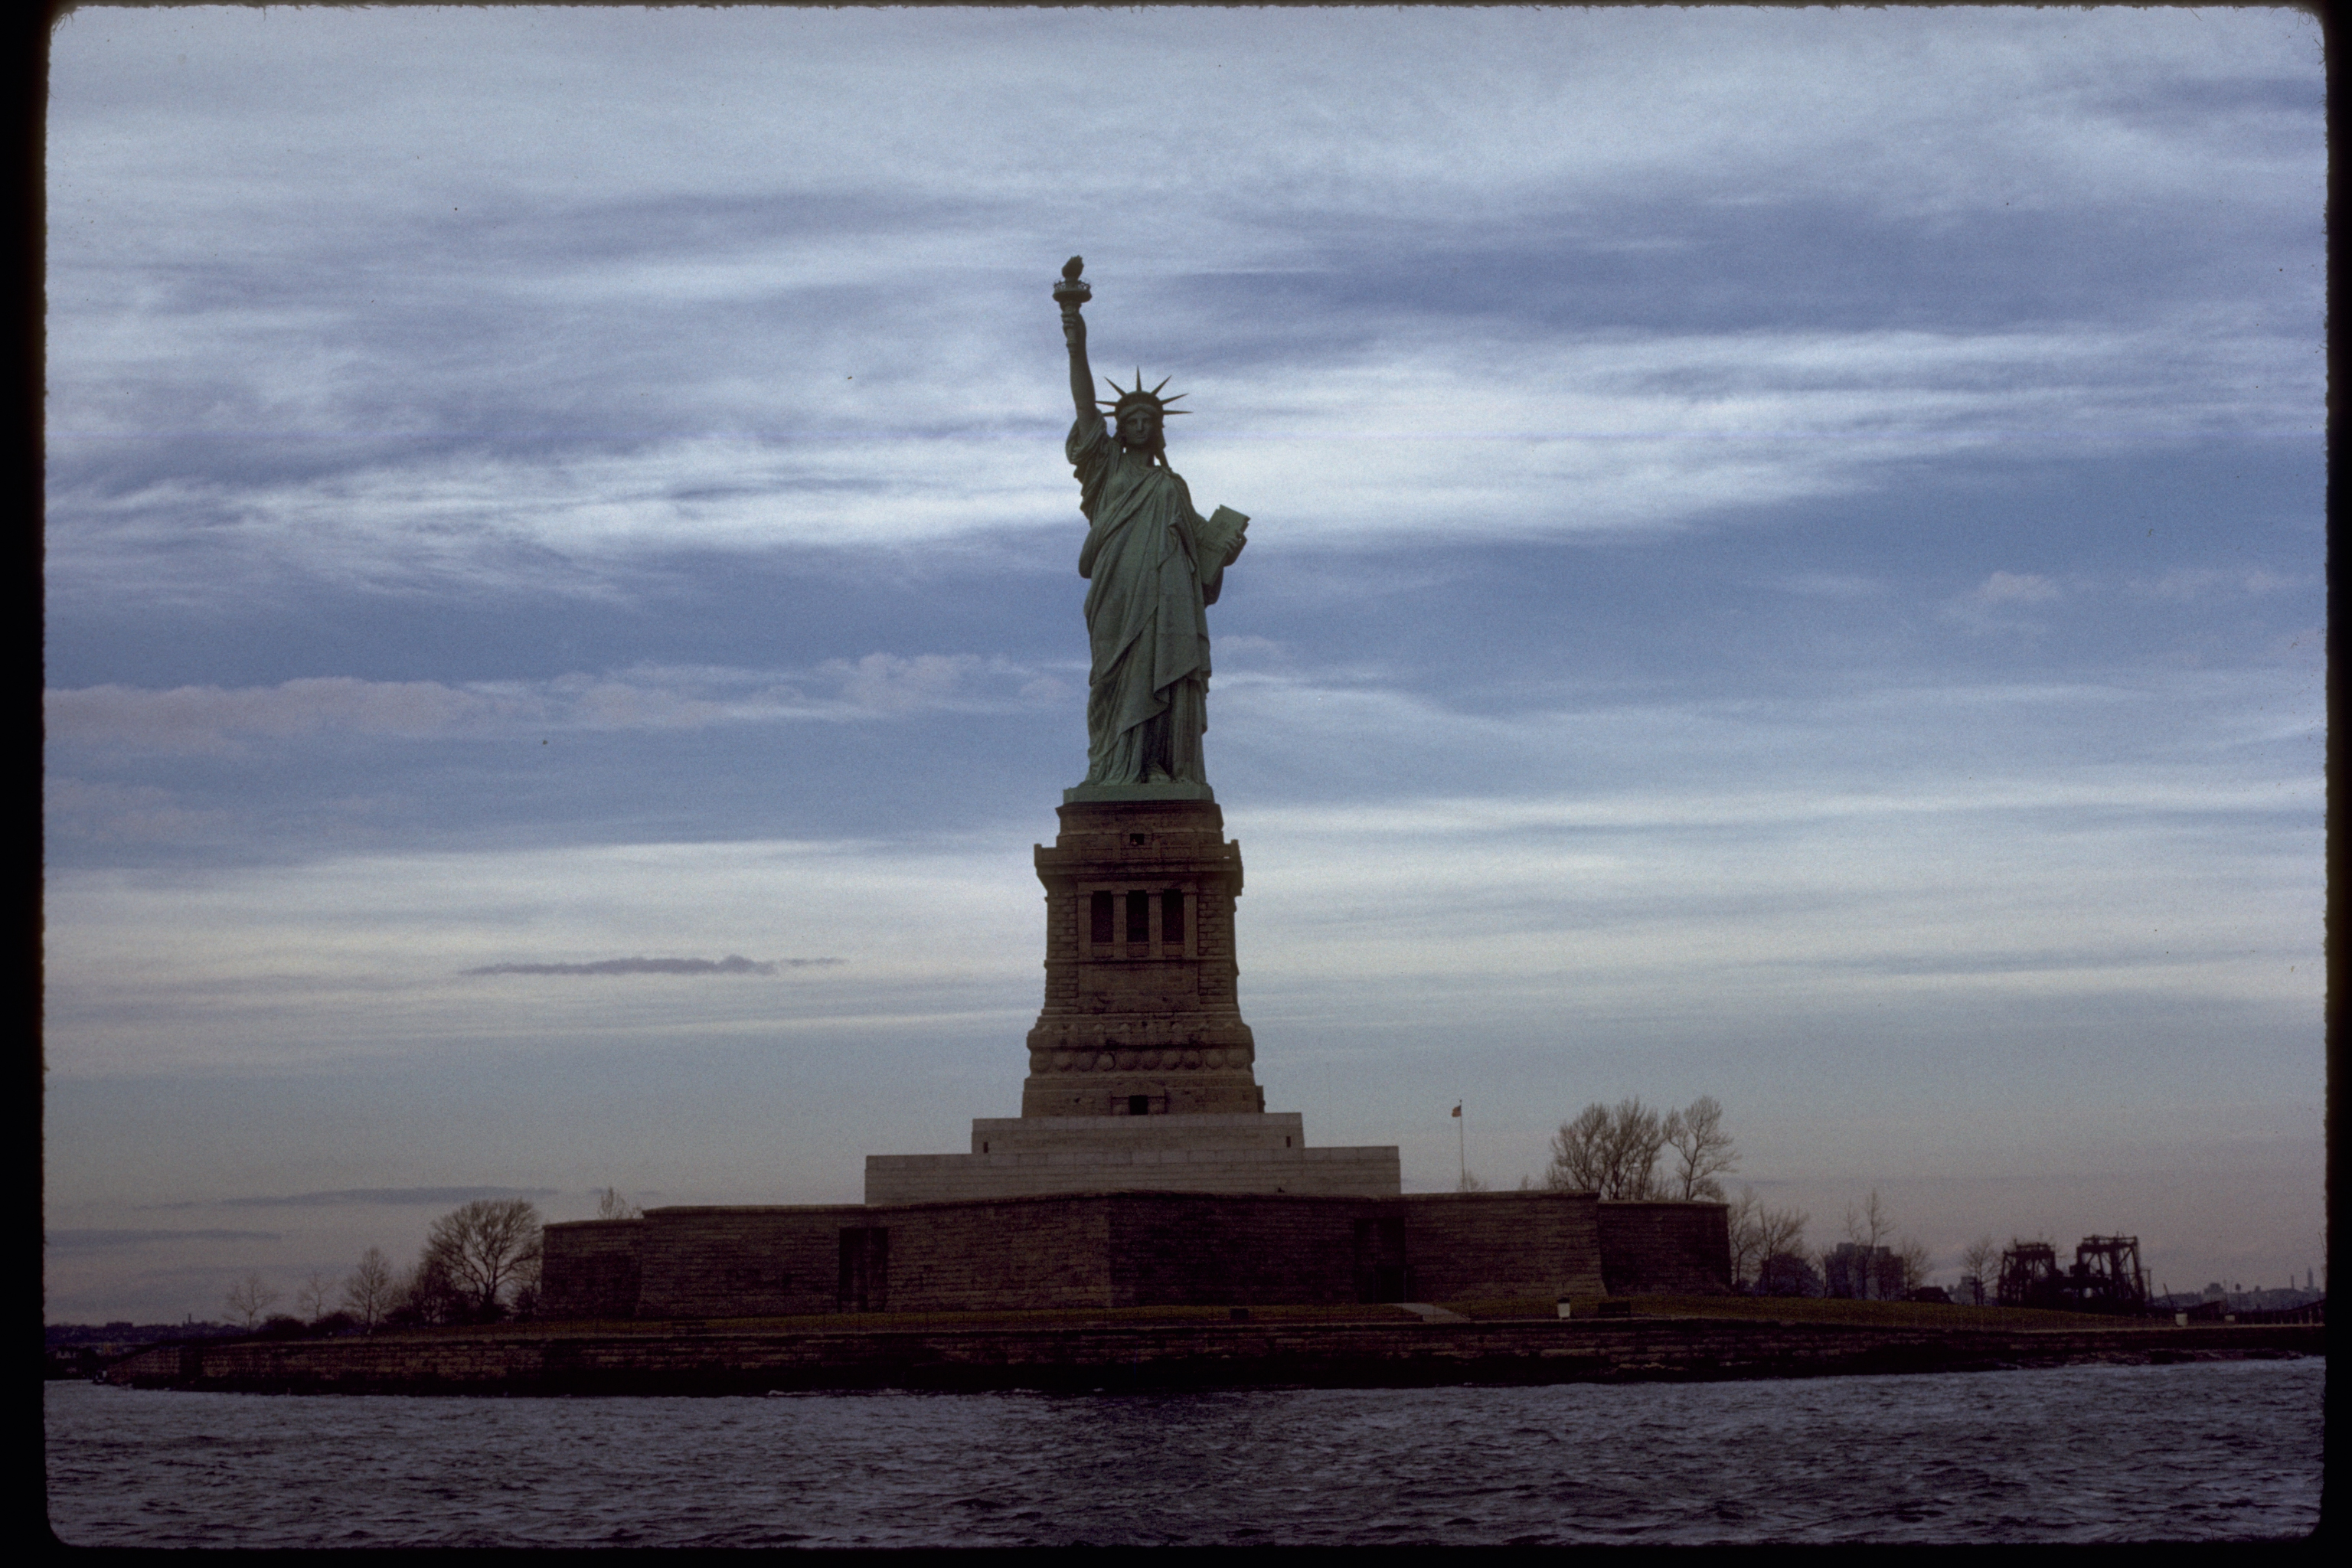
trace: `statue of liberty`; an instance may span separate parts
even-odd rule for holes
[[[1204,607],[1218,599],[1223,571],[1243,551],[1247,518],[1222,506],[1208,519],[1196,512],[1185,483],[1167,464],[1163,420],[1175,413],[1158,394],[1166,382],[1146,391],[1139,369],[1132,389],[1108,381],[1116,400],[1096,398],[1080,308],[1092,293],[1074,256],[1053,293],[1061,305],[1076,416],[1065,448],[1081,486],[1081,509],[1089,524],[1077,571],[1091,583],[1084,605],[1091,647],[1087,778],[1067,799],[1210,798],[1201,750],[1211,666]],[[1111,409],[1111,430],[1107,431],[1103,407]]]

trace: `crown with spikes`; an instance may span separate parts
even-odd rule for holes
[[[1132,388],[1121,388],[1114,378],[1103,378],[1118,395],[1116,400],[1097,400],[1099,405],[1115,412],[1138,404],[1147,404],[1162,416],[1185,415],[1191,411],[1174,410],[1167,405],[1187,395],[1180,393],[1163,400],[1157,395],[1170,378],[1163,378],[1161,382],[1148,391],[1142,388],[1139,366],[1136,374],[1136,385]]]

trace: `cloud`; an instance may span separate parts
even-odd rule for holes
[[[2298,16],[1709,16],[1698,22],[1555,10],[1544,13],[571,16],[451,19],[454,35],[374,12],[61,28],[53,83],[48,558],[54,603],[143,595],[193,605],[323,583],[372,594],[631,595],[636,566],[654,552],[877,549],[1068,520],[1072,489],[1057,458],[1061,374],[1043,283],[1070,231],[1098,234],[1100,367],[1175,369],[1201,408],[1178,465],[1263,519],[1261,552],[1310,543],[1559,537],[1683,528],[1760,507],[1896,486],[1920,459],[1983,449],[2320,435],[2326,146],[2313,23]],[[1074,74],[1153,80],[1171,101],[1212,102],[1131,189],[1072,174],[1061,104]],[[688,58],[711,98],[682,111],[661,84]],[[530,53],[539,70],[488,72],[449,37],[478,38],[482,60]]]
[[[1692,1008],[1810,1007],[1874,996],[1899,1010],[2141,992],[2254,1005],[2282,1016],[2316,1000],[2323,788],[2307,758],[2258,744],[2260,729],[2319,712],[2316,692],[2295,700],[2273,673],[2149,677],[2137,688],[2085,681],[1873,689],[1844,698],[1584,704],[1514,716],[1266,676],[1233,681],[1223,728],[1236,765],[1260,778],[1227,808],[1250,860],[1248,984],[1306,1016],[1453,1006],[1481,1029],[1571,984],[1633,1011],[1703,973],[1729,988]],[[76,1075],[206,1068],[548,1048],[643,1055],[680,1038],[836,1037],[944,1012],[992,1013],[1009,1041],[1034,1016],[1039,917],[1026,819],[949,839],[678,843],[368,857],[163,877],[73,869],[52,878],[49,1006],[53,1059]],[[456,978],[483,956],[623,952],[652,929],[685,950],[844,954],[795,986],[507,984]],[[2183,754],[2153,761],[2134,750],[2158,712],[2200,739]],[[1368,734],[1386,737],[1370,785],[1332,771]],[[2029,970],[2016,957],[2039,949],[2056,962]]]
[[[362,1205],[416,1205],[458,1204],[481,1199],[545,1199],[561,1195],[555,1189],[490,1187],[412,1187],[404,1188],[337,1190],[279,1195],[266,1195],[213,1200],[211,1207],[311,1207]]]
[[[1039,903],[1024,838],[993,834],[982,842],[945,835],[929,843],[720,841],[359,857],[226,871],[52,870],[44,901],[51,932],[44,1020],[53,1068],[74,1072],[131,1068],[164,1060],[276,1066],[401,1057],[463,1041],[469,1052],[532,1048],[554,1028],[588,1049],[626,1042],[633,1052],[708,1029],[764,1039],[827,1018],[854,1030],[867,1015],[1005,1009],[1007,1028],[1023,1005],[1034,1020],[1033,929]],[[686,954],[740,949],[842,958],[794,970],[795,985],[478,977],[461,973],[490,958],[530,963],[545,954],[629,953],[649,931]],[[257,1035],[249,1026],[267,1012],[290,1026]],[[202,1053],[188,1048],[191,1029],[211,1041]]]
[[[1786,575],[1775,580],[1774,585],[1787,592],[1809,597],[1837,599],[1862,599],[1881,596],[1888,593],[1888,585],[1880,580],[1858,574],[1825,571],[1811,571]]]
[[[1259,549],[1410,541],[1542,538],[1680,528],[1733,512],[1868,490],[1907,465],[2002,444],[2146,445],[2210,435],[2318,434],[2316,371],[2278,331],[2193,310],[2152,327],[1982,331],[1750,330],[1711,333],[1538,329],[1506,320],[1428,325],[1391,308],[1358,318],[1350,338],[1280,364],[1241,363],[1192,378],[1203,419],[1171,454],[1206,501],[1218,493],[1261,518]],[[433,443],[392,455],[322,450],[314,468],[257,470],[231,436],[148,483],[121,485],[130,455],[115,441],[55,437],[50,556],[55,592],[131,584],[163,598],[301,580],[373,592],[623,594],[637,561],[681,548],[740,554],[818,548],[889,548],[1057,522],[1075,510],[1042,363],[1003,399],[1021,417],[975,431],[961,391],[921,389],[837,432],[793,436],[744,410],[745,430],[609,439],[572,431],[545,441]]]
[[[236,735],[285,739],[331,731],[408,737],[479,731],[500,721],[512,721],[533,710],[529,700],[425,681],[383,682],[334,677],[293,679],[272,688],[184,687],[163,691],[110,685],[46,692],[45,716],[52,742],[130,744],[154,751],[191,752],[226,751]]]
[[[177,805],[173,793],[156,786],[87,781],[71,776],[55,775],[44,779],[44,811],[47,828],[52,835],[110,843],[161,843],[182,839],[218,827],[227,821],[226,813],[187,809]]]
[[[2045,577],[2029,574],[2015,574],[1995,571],[1969,595],[1979,603],[1989,605],[2048,603],[2061,597],[2058,587]]]
[[[856,706],[893,712],[906,712],[942,706],[956,694],[966,676],[980,668],[982,661],[973,656],[924,656],[908,659],[877,652],[854,662],[829,661],[822,668],[839,680],[844,699]]]
[[[590,13],[453,19],[371,13],[61,30],[54,90],[76,166],[262,209],[289,178],[317,183],[336,211],[376,202],[403,218],[489,229],[479,195],[502,183],[535,208],[567,217],[586,192],[725,194],[789,182],[835,199],[891,187],[1002,203],[1118,209],[1123,193],[1038,155],[1065,146],[1072,84],[1151,79],[1170,102],[1217,102],[1158,145],[1145,201],[1190,205],[1210,192],[1358,208],[1382,199],[1420,218],[1468,200],[1491,208],[1564,185],[1582,199],[1671,182],[1679,193],[1737,192],[1801,176],[1913,212],[2146,199],[2221,163],[2245,187],[2274,174],[2278,120],[2316,112],[2315,26],[2307,16],[2242,14],[2232,23],[2154,15],[1713,13],[1696,25],[1673,14],[1570,12],[1176,12],[877,14],[774,11],[730,16]],[[690,104],[661,90],[689,61],[704,89]],[[242,81],[264,88],[277,116],[257,126]],[[299,241],[310,225],[278,220],[272,236]],[[452,100],[475,107],[460,124],[440,110]],[[162,124],[194,132],[179,142],[158,139]]]
[[[2053,605],[2063,596],[2058,585],[2043,575],[1994,571],[1975,587],[1948,600],[1939,613],[1942,618],[1978,635],[2006,631],[2033,638],[2043,630],[2042,625],[2018,613],[2027,607]]]
[[[176,1242],[278,1241],[280,1233],[227,1229],[161,1230],[117,1228],[58,1229],[44,1233],[45,1247],[54,1251],[88,1251]]]
[[[802,672],[646,666],[603,676],[571,674],[549,679],[453,685],[432,681],[383,682],[347,677],[298,679],[273,687],[144,689],[114,684],[48,690],[44,696],[50,743],[180,754],[232,753],[251,741],[295,741],[337,736],[423,739],[485,738],[560,731],[686,731],[731,724],[887,719],[940,710],[1001,712],[1051,704],[1066,695],[1060,680],[1015,661],[965,654],[904,657],[878,651],[854,660],[832,659]],[[163,792],[58,780],[51,805],[97,832],[162,837],[186,831],[200,818],[173,811]]]
[[[2304,585],[2304,580],[2259,568],[2227,570],[2209,568],[2177,568],[2155,578],[2132,578],[2126,586],[2137,596],[2161,601],[2188,602],[2226,594],[2261,595]]]
[[[773,975],[780,966],[794,969],[836,965],[844,962],[836,958],[802,958],[761,962],[732,954],[717,961],[696,958],[625,958],[575,963],[506,963],[468,969],[460,973],[471,975],[522,974],[534,975],[600,975],[650,974],[677,975],[740,974]]]

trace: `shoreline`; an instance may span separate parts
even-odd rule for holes
[[[1263,1321],[1009,1327],[856,1327],[793,1329],[720,1321],[661,1324],[538,1323],[507,1328],[412,1331],[358,1339],[194,1342],[140,1351],[106,1369],[101,1381],[132,1388],[253,1393],[475,1395],[710,1395],[866,1390],[1090,1392],[1265,1387],[1405,1387],[1459,1384],[1741,1381],[2326,1355],[2324,1324],[2116,1325],[2052,1328],[1878,1326],[1756,1318],[1664,1317],[1349,1322]]]

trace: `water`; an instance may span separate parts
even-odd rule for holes
[[[299,1397],[130,1391],[72,1382],[46,1385],[49,1518],[59,1537],[77,1545],[207,1546],[815,1545],[856,1546],[1292,1542],[1311,1544],[1823,1542],[2077,1542],[2299,1536],[2317,1528],[2321,1482],[2325,1360],[2300,1360],[1725,1384],[1098,1395],[865,1394],[706,1399]]]

